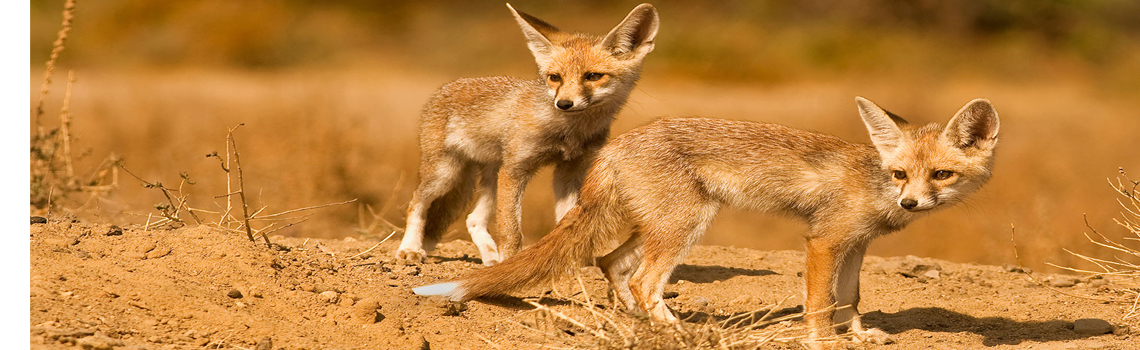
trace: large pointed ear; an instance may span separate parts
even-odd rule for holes
[[[900,126],[908,124],[901,118],[884,110],[872,102],[862,97],[856,97],[857,105],[861,116],[871,137],[872,142],[880,152],[885,152],[892,151],[900,145],[903,135]]]
[[[548,37],[554,34],[560,32],[557,28],[531,15],[516,11],[508,2],[507,6],[513,14],[528,42],[528,47],[538,60],[542,60],[542,58],[551,55],[553,49],[553,45]]]
[[[946,139],[956,146],[963,149],[972,147],[982,150],[992,149],[996,145],[999,127],[998,115],[991,102],[985,99],[975,99],[966,104],[948,123],[942,135]]]
[[[632,10],[623,21],[610,31],[601,42],[604,47],[617,56],[633,53],[635,58],[642,58],[654,49],[654,39],[657,32],[659,21],[657,10],[651,4],[643,3]]]

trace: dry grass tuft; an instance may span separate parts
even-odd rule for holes
[[[95,167],[83,174],[77,174],[74,168],[75,155],[72,150],[73,136],[71,132],[72,116],[70,105],[73,86],[77,80],[74,71],[69,71],[67,83],[59,115],[59,127],[48,129],[43,126],[41,119],[45,113],[44,108],[45,101],[50,92],[52,76],[57,67],[57,61],[65,48],[65,44],[70,32],[75,8],[75,0],[67,0],[62,15],[63,19],[49,59],[46,64],[43,82],[38,99],[33,111],[35,131],[31,137],[30,152],[30,204],[35,212],[46,214],[51,212],[54,207],[70,212],[82,211],[99,204],[118,184],[118,174],[115,165],[119,159],[113,154],[107,157]],[[76,194],[89,194],[88,198],[76,208],[69,208],[60,201]]]
[[[1113,277],[1113,284],[1108,288],[1116,295],[1107,299],[1113,302],[1126,302],[1131,304],[1124,319],[1134,322],[1140,321],[1140,180],[1132,180],[1122,167],[1115,182],[1109,180],[1110,185],[1119,196],[1117,201],[1123,212],[1113,221],[1127,232],[1120,242],[1113,240],[1100,232],[1085,220],[1086,226],[1094,234],[1084,233],[1085,237],[1096,246],[1110,250],[1111,259],[1101,258],[1074,252],[1066,248],[1066,252],[1099,267],[1099,271],[1080,269],[1047,263],[1051,266],[1088,275],[1091,278]]]
[[[558,298],[571,302],[571,308],[557,310],[536,299],[524,300],[535,309],[504,320],[514,322],[533,332],[536,337],[528,342],[548,348],[579,349],[751,349],[793,346],[804,341],[807,331],[805,325],[798,325],[792,320],[803,316],[803,312],[786,314],[782,304],[786,299],[751,312],[743,313],[718,320],[713,317],[705,317],[700,321],[693,322],[697,313],[680,323],[672,324],[655,323],[643,316],[635,316],[619,311],[614,307],[602,306],[590,298],[580,277],[578,281],[582,291],[570,297]],[[849,335],[818,340],[824,343],[842,342],[851,339]],[[505,347],[487,339],[482,340],[495,349]]]
[[[252,241],[256,241],[259,236],[268,248],[273,246],[269,239],[270,234],[309,220],[313,214],[304,214],[305,212],[331,206],[353,203],[357,199],[287,210],[275,213],[267,213],[268,205],[262,204],[251,212],[246,190],[240,159],[240,154],[233,132],[245,124],[240,124],[228,130],[226,138],[226,151],[224,156],[215,151],[205,157],[218,159],[221,169],[224,173],[227,193],[213,197],[213,199],[225,199],[225,205],[214,201],[217,210],[209,210],[192,207],[185,185],[194,185],[188,173],[179,173],[181,180],[176,189],[165,186],[160,181],[147,181],[130,171],[120,162],[115,164],[120,168],[139,181],[147,188],[156,189],[161,192],[167,202],[154,205],[161,218],[152,221],[149,213],[143,229],[151,229],[159,227],[181,227],[188,223],[181,214],[188,213],[196,224],[207,224],[227,231],[246,235]],[[241,203],[235,203],[233,199],[235,195]]]
[[[1067,248],[1061,248],[1068,254],[1097,266],[1100,271],[1070,267],[1047,262],[1045,264],[1060,269],[1085,275],[1084,280],[1091,281],[1110,278],[1112,283],[1108,283],[1090,294],[1065,291],[1051,286],[1027,271],[1022,272],[1031,280],[1044,287],[1068,296],[1099,301],[1107,303],[1122,303],[1130,305],[1123,321],[1140,324],[1140,261],[1136,261],[1140,256],[1140,180],[1132,180],[1123,169],[1119,168],[1119,175],[1114,183],[1110,178],[1109,185],[1123,198],[1116,198],[1123,212],[1113,221],[1127,231],[1121,242],[1112,239],[1100,232],[1085,217],[1085,225],[1094,234],[1084,233],[1088,241],[1099,247],[1110,250],[1112,259],[1101,258],[1075,252]],[[1024,265],[1019,255],[1015,234],[1016,229],[1011,226],[1011,240],[1013,244],[1014,253],[1019,265]]]

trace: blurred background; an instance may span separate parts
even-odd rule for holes
[[[1127,232],[1112,222],[1122,212],[1107,179],[1115,179],[1121,166],[1140,180],[1140,13],[1140,2],[1125,0],[1060,1],[1056,0],[903,1],[899,0],[701,1],[654,1],[662,18],[656,48],[647,58],[640,83],[614,127],[615,135],[664,115],[766,121],[832,134],[857,142],[870,142],[855,109],[854,96],[864,96],[915,123],[944,122],[970,99],[984,97],[994,102],[1001,116],[1001,138],[993,180],[966,203],[929,216],[871,245],[871,255],[910,255],[989,264],[1015,263],[1010,237],[1012,224],[1026,266],[1049,269],[1043,263],[1092,268],[1061,249],[1109,257],[1085,238],[1086,224],[1117,240]],[[501,1],[439,1],[288,0],[278,1],[187,0],[183,1],[106,0],[80,3],[39,122],[48,129],[57,126],[69,69],[76,77],[69,105],[76,172],[94,168],[111,153],[122,157],[125,167],[148,181],[177,185],[183,172],[195,183],[184,188],[193,207],[217,211],[226,178],[208,152],[225,152],[226,129],[245,123],[235,134],[251,204],[276,211],[359,198],[358,203],[322,209],[312,220],[277,233],[314,237],[360,237],[371,215],[361,215],[362,204],[371,205],[387,220],[402,227],[407,202],[417,181],[419,109],[434,89],[459,77],[502,75],[533,77],[536,68],[517,25]],[[722,212],[702,243],[766,249],[800,249],[805,225],[781,218],[729,209]],[[638,1],[516,1],[511,5],[566,30],[602,35],[619,22]],[[142,223],[163,194],[122,173],[116,189],[80,214],[115,223]],[[32,102],[33,118],[47,61],[60,26],[63,0],[31,2]],[[529,243],[551,230],[554,223],[549,169],[544,169],[527,190],[523,224]],[[55,195],[53,212],[90,204],[87,194]],[[454,225],[447,238],[468,239],[462,225]],[[46,202],[33,200],[32,213],[43,212]]]

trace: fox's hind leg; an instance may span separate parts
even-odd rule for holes
[[[629,282],[632,294],[638,305],[654,319],[669,322],[677,322],[677,319],[666,305],[662,297],[663,290],[676,266],[681,263],[689,250],[704,233],[719,208],[713,203],[687,204],[675,203],[673,207],[657,209],[671,211],[642,223],[641,229],[645,241],[642,249],[644,258]]]
[[[495,214],[495,207],[498,166],[487,165],[479,170],[480,176],[477,191],[478,197],[475,209],[467,216],[466,225],[473,242],[479,250],[484,266],[490,266],[501,262],[501,258],[494,240],[488,231],[488,227]]]
[[[421,164],[421,181],[414,194],[408,209],[407,223],[404,236],[396,253],[397,260],[409,263],[420,263],[428,251],[433,250],[447,228],[461,213],[470,200],[474,179],[471,173],[471,167],[465,161],[449,155],[443,155],[430,164]]]
[[[613,251],[599,259],[598,263],[603,273],[609,280],[616,298],[615,303],[620,303],[627,311],[632,312],[637,310],[637,305],[629,286],[630,277],[637,269],[641,261],[642,255],[641,251],[644,241],[635,229],[629,239]]]

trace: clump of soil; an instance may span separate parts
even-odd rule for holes
[[[398,242],[311,239],[274,237],[272,247],[204,226],[149,231],[55,218],[31,226],[31,347],[37,349],[180,349],[188,348],[297,349],[361,348],[374,349],[427,349],[533,348],[541,345],[603,347],[618,343],[639,348],[676,347],[683,342],[659,336],[664,333],[642,318],[613,310],[605,282],[596,268],[583,268],[580,278],[518,296],[538,298],[539,310],[519,297],[458,303],[413,295],[410,288],[451,279],[480,267],[477,250],[467,241],[443,243],[424,264],[415,267],[392,263],[390,257]],[[1112,280],[1036,274],[1055,287],[1043,287],[1015,268],[954,263],[908,256],[887,258],[867,257],[862,274],[862,307],[867,325],[889,332],[895,343],[879,346],[887,349],[968,348],[1137,349],[1136,332],[1123,322],[1128,305],[1107,303],[1059,294],[1114,296]],[[687,321],[685,336],[699,335],[700,327],[758,311],[793,317],[802,303],[801,251],[770,252],[726,247],[701,246],[694,249],[666,289],[669,306]],[[802,322],[794,319],[757,330],[793,329]],[[585,329],[554,317],[555,313],[583,321]],[[793,340],[765,345],[778,348],[797,348]],[[589,311],[581,305],[583,299],[595,304]],[[614,330],[628,326],[629,334],[621,333]],[[708,335],[713,342],[724,334]]]

